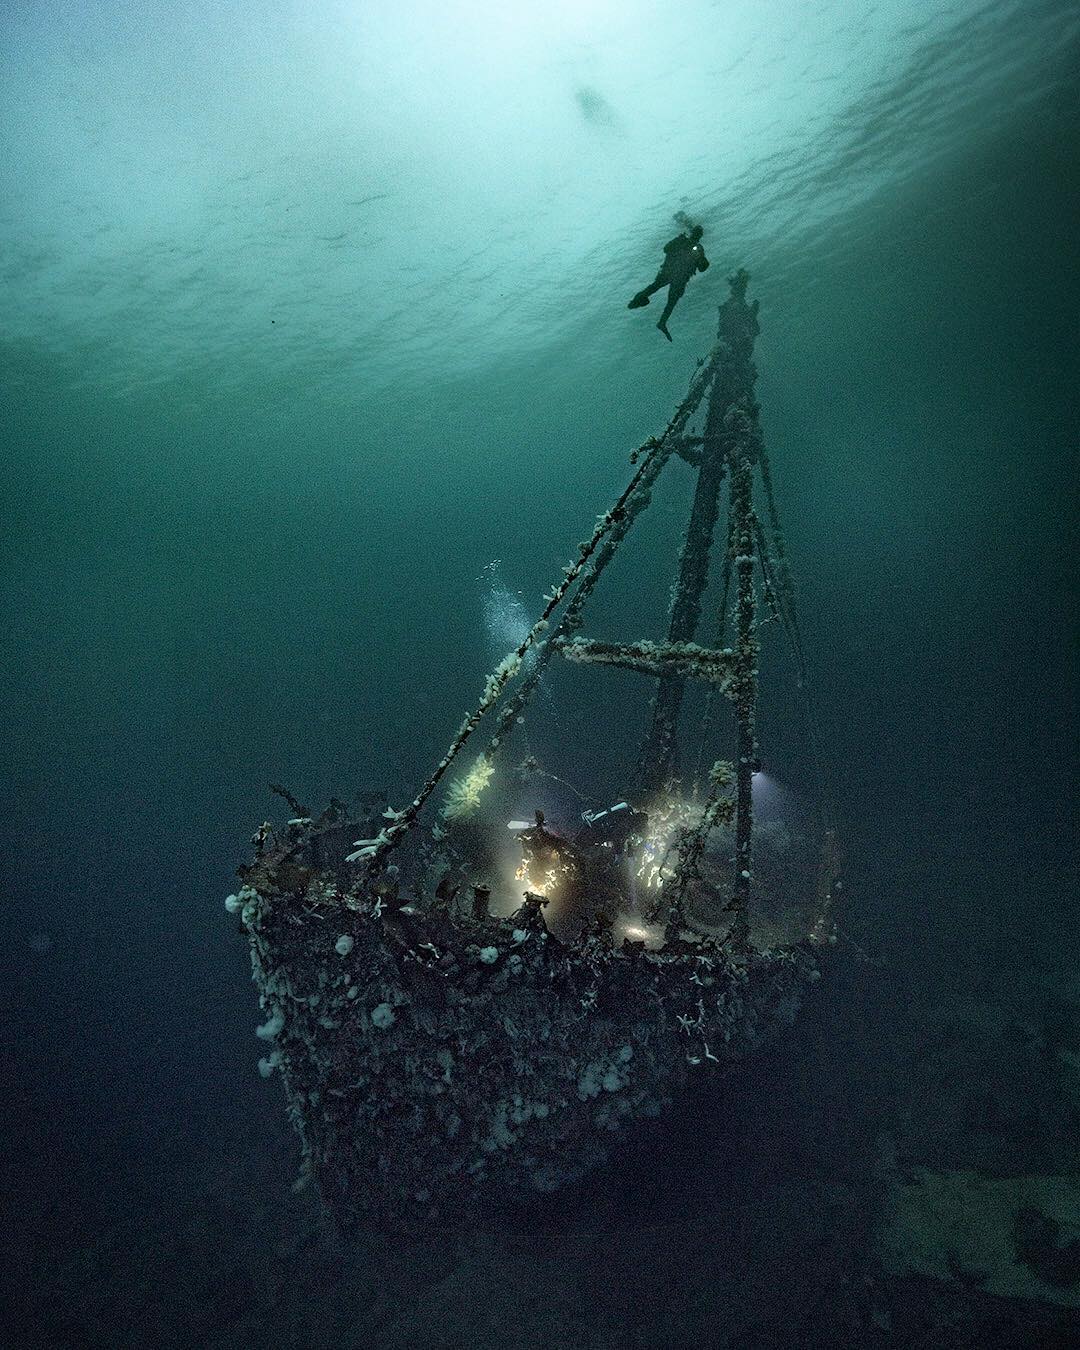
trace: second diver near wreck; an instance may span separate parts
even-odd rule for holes
[[[668,291],[665,307],[656,326],[668,340],[673,341],[666,323],[684,292],[689,281],[696,273],[706,271],[710,264],[700,243],[703,232],[701,225],[694,225],[687,231],[678,235],[664,245],[664,260],[653,282],[634,296],[628,304],[631,309],[648,306],[652,294],[667,285]]]

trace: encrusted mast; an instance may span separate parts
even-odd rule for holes
[[[758,303],[746,304],[748,274],[742,269],[729,279],[732,294],[719,311],[718,343],[698,464],[698,477],[689,524],[680,555],[678,576],[674,585],[668,635],[669,643],[693,641],[700,623],[703,598],[709,582],[711,552],[724,477],[731,476],[733,519],[736,498],[743,513],[738,522],[752,533],[749,546],[738,551],[749,555],[749,587],[741,596],[749,635],[753,627],[752,567],[754,551],[750,483],[735,485],[741,464],[753,469],[753,447],[757,432],[757,406],[754,400],[755,368],[752,359],[754,340],[760,329],[757,322]],[[653,701],[650,731],[642,748],[638,770],[639,787],[646,793],[660,790],[680,773],[677,728],[685,686],[685,674],[674,671],[661,676]],[[749,703],[751,720],[753,694],[744,692],[741,705]]]
[[[734,877],[730,902],[733,948],[744,948],[749,933],[748,912],[751,879],[753,814],[752,779],[757,760],[755,729],[757,693],[757,656],[754,568],[760,540],[753,508],[753,472],[761,439],[754,389],[757,373],[752,358],[758,326],[758,302],[746,303],[749,274],[741,269],[729,279],[731,295],[719,311],[718,353],[709,394],[696,490],[673,593],[668,637],[671,644],[691,641],[696,635],[710,573],[710,557],[724,479],[729,481],[729,521],[726,569],[728,581],[733,566],[736,578],[735,641],[728,691],[735,702],[736,766]],[[651,726],[641,752],[638,774],[642,793],[656,792],[679,777],[678,722],[685,686],[685,673],[674,666],[660,676],[652,707]],[[684,875],[668,922],[673,929],[681,919],[681,896],[688,878]],[[723,635],[727,597],[725,584],[717,631]],[[762,546],[761,564],[768,569],[768,555]]]
[[[752,877],[753,775],[757,766],[756,721],[758,657],[755,568],[760,563],[763,589],[771,617],[787,617],[786,631],[795,633],[790,587],[754,394],[756,370],[752,359],[759,304],[745,301],[749,275],[742,269],[729,278],[730,296],[720,309],[717,346],[705,368],[705,382],[697,402],[708,396],[703,437],[681,439],[676,447],[699,471],[674,589],[666,644],[646,641],[619,644],[558,635],[548,644],[572,660],[605,663],[659,676],[649,730],[638,760],[638,793],[642,803],[669,793],[680,784],[678,726],[687,676],[706,681],[711,695],[721,691],[734,702],[736,734],[733,798],[726,773],[715,777],[698,823],[678,845],[677,877],[667,893],[665,933],[674,941],[685,919],[683,902],[688,884],[697,878],[706,836],[715,824],[735,818],[733,881],[727,909],[731,917],[730,941],[733,951],[744,950],[749,936],[748,911]],[[694,643],[710,578],[710,558],[724,480],[729,484],[727,547],[717,627],[720,640],[713,648]],[[773,534],[772,550],[753,508],[753,469],[762,462]],[[734,647],[722,646],[731,576],[736,582]],[[698,735],[699,745],[707,739],[707,726]]]

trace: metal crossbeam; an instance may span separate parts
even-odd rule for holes
[[[605,664],[633,670],[652,676],[673,676],[697,678],[719,687],[722,692],[730,693],[735,669],[735,654],[733,650],[710,648],[687,642],[655,642],[647,640],[621,644],[579,637],[558,640],[556,648],[564,658],[575,662]]]

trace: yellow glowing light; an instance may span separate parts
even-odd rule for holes
[[[526,889],[532,893],[547,897],[557,885],[560,879],[559,869],[555,867],[549,868],[543,876],[535,879],[530,874],[529,862],[526,858],[517,868],[515,872],[515,880],[524,883]],[[567,866],[561,869],[563,877],[571,872]]]
[[[636,874],[648,889],[659,889],[675,875],[675,847],[680,832],[692,826],[700,816],[700,807],[671,797],[666,802],[654,806],[649,812],[649,832],[642,842]]]

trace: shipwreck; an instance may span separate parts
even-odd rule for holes
[[[691,1075],[719,1072],[795,1017],[805,985],[819,978],[819,948],[833,940],[831,910],[840,875],[791,576],[755,395],[758,302],[747,302],[748,274],[731,276],[714,347],[695,367],[688,392],[663,431],[633,452],[627,487],[581,545],[521,642],[488,677],[478,702],[413,800],[397,811],[369,797],[358,805],[335,801],[316,817],[284,789],[289,821],[259,826],[238,893],[226,901],[246,934],[263,1015],[261,1072],[280,1073],[307,1175],[341,1227],[469,1223],[506,1203],[565,1187],[608,1158],[635,1123],[668,1111]],[[488,834],[507,827],[482,809],[551,661],[635,670],[653,695],[634,777],[605,808],[551,824],[540,810],[510,826],[519,862],[510,882],[495,869]],[[582,632],[589,599],[674,458],[693,467],[694,489],[664,640],[608,641]],[[817,795],[796,857],[770,869],[755,830],[755,781],[760,771],[757,723],[761,629],[768,624],[781,633],[803,702],[801,737]],[[730,753],[690,772],[688,753],[727,735]],[[492,732],[463,770],[458,759],[489,719]],[[710,594],[712,619],[704,641],[702,618]],[[713,544],[726,507],[726,538]]]

